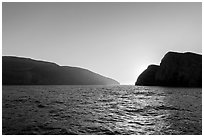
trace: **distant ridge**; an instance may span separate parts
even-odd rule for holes
[[[3,56],[2,59],[2,84],[5,85],[115,85],[120,83],[110,78],[105,77],[96,73],[90,71],[86,69],[76,67],[64,66],[60,66],[55,63],[43,61],[35,60],[28,58],[17,57],[11,56]]]
[[[136,82],[135,85],[154,86],[161,86],[182,87],[202,87],[202,55],[194,53],[188,52],[184,53],[172,52],[168,52],[163,58],[160,64],[160,66],[156,65],[149,65],[147,69],[143,72],[141,73]]]

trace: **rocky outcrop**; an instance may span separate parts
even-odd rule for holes
[[[136,84],[139,85],[144,85],[149,86],[156,85],[155,76],[155,75],[158,70],[159,66],[155,65],[149,65],[147,69],[143,72],[142,73],[138,78]]]
[[[197,54],[189,52],[184,53],[168,52],[161,61],[160,66],[152,65],[149,66],[138,78],[135,84],[136,85],[143,85],[150,86],[148,85],[155,86],[162,86],[183,87],[202,87],[202,55]]]
[[[3,56],[2,59],[2,81],[3,85],[113,85],[118,84],[120,83],[114,80],[95,73],[85,69],[74,67],[64,66],[60,66],[54,63],[42,61],[32,60],[34,59],[16,57],[8,56]]]

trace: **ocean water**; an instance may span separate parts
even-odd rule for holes
[[[2,86],[2,134],[33,134],[64,135],[73,135],[77,134],[82,135],[121,135],[127,135],[131,134],[136,135],[148,134],[162,135],[177,134],[175,135],[194,134],[202,134],[202,88],[173,88],[159,87],[118,85],[120,86]]]

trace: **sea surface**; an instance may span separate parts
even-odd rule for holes
[[[202,88],[177,88],[155,87],[145,86],[119,85],[117,86],[2,86],[2,134],[13,134],[17,135],[21,134],[60,135],[102,135],[127,135],[131,134],[136,135],[147,135],[151,134],[158,135],[165,135],[174,134],[178,135],[191,134],[202,134]]]

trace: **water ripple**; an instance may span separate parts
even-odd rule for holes
[[[93,134],[98,135],[102,134],[111,135],[128,135],[133,134],[137,135],[146,134],[146,135],[153,134],[159,135],[166,134],[202,134],[202,109],[201,89],[186,88],[169,88],[159,87],[127,86],[56,86],[3,86],[2,97],[2,130],[3,134],[45,134],[62,135],[67,134],[71,135],[78,134],[86,135]]]

